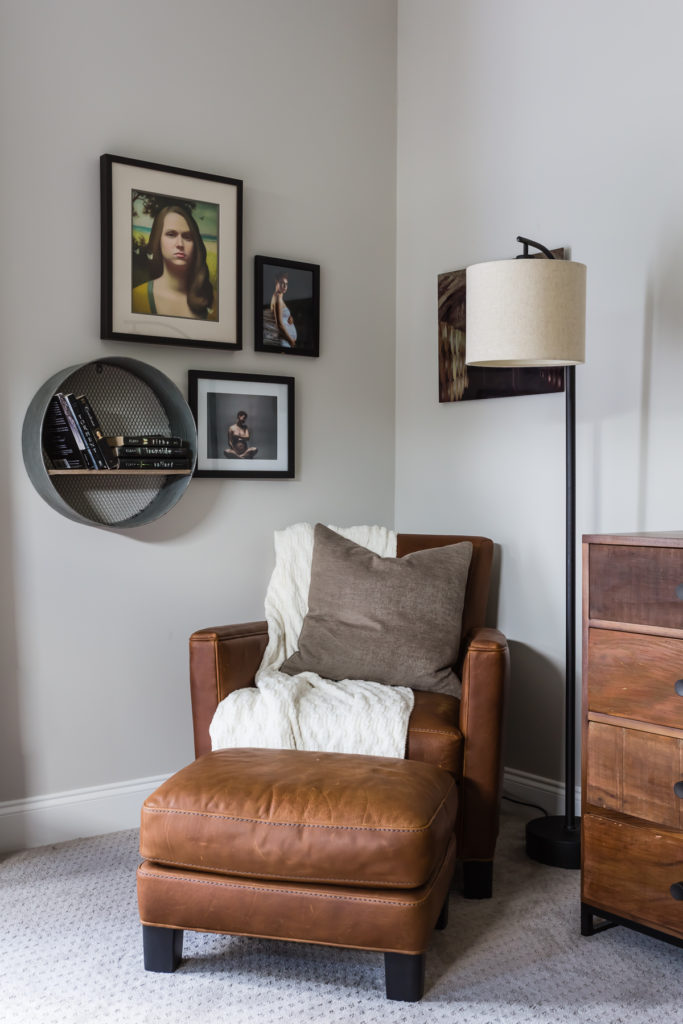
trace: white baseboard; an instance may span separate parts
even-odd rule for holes
[[[565,810],[565,791],[563,783],[528,773],[506,768],[504,772],[503,789],[504,794],[516,800],[542,807],[549,815],[562,815]],[[580,786],[575,786],[575,814],[580,815],[581,799],[581,791]]]
[[[139,827],[141,805],[146,797],[156,789],[172,772],[166,774],[117,784],[92,787],[43,796],[0,803],[0,852],[2,853],[133,828]],[[557,781],[507,768],[504,773],[504,793],[518,800],[541,806],[550,814],[561,814],[564,810],[564,786]],[[576,787],[577,813],[580,813],[580,789]]]
[[[142,803],[172,772],[164,775],[69,791],[37,797],[0,803],[0,849],[2,853],[138,827]]]

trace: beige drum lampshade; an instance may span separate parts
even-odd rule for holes
[[[471,365],[488,366],[546,366],[579,364],[585,361],[586,266],[577,262],[539,258],[522,258],[476,264],[466,268],[466,362]]]

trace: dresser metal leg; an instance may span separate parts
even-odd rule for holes
[[[600,913],[585,903],[581,903],[581,932],[582,936],[591,936],[618,926],[622,922],[621,919],[603,919]],[[600,923],[596,924],[596,918]]]
[[[594,916],[592,910],[585,904],[581,902],[581,936],[590,936],[595,934],[594,923]]]

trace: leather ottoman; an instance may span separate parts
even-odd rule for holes
[[[407,760],[332,753],[246,748],[220,750],[204,755],[166,781],[143,803],[139,851],[145,859],[138,870],[138,899],[147,971],[174,971],[181,960],[183,929],[208,931],[384,951],[387,997],[417,1001],[423,994],[425,954],[432,929],[446,925],[448,893],[455,863],[454,827],[458,794],[452,775],[433,765]]]

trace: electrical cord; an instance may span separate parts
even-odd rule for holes
[[[516,799],[504,794],[503,793],[502,799],[515,804],[522,806],[529,807],[536,810],[540,811],[544,816],[549,816],[547,811],[541,806]]]

